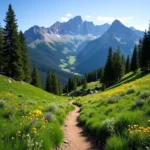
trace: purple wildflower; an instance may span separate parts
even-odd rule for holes
[[[45,115],[45,117],[49,122],[52,118],[52,115],[53,114],[49,113]]]
[[[16,109],[15,108],[15,106],[12,106],[12,110]]]
[[[36,124],[36,120],[35,118],[32,122],[33,125]]]

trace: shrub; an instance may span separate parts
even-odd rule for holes
[[[32,105],[36,105],[37,103],[37,102],[32,100],[28,100],[27,99],[26,104]]]
[[[5,104],[5,101],[4,100],[0,100],[0,108],[3,108]]]
[[[148,134],[141,134],[137,133],[133,133],[129,135],[127,142],[128,149],[136,150],[140,149],[138,150],[142,150],[149,149],[150,143],[150,139]]]
[[[53,113],[57,112],[57,108],[56,104],[55,104],[51,103],[53,104],[48,104],[46,107],[46,111],[55,112]]]
[[[135,93],[136,90],[134,88],[130,87],[126,92],[126,94],[131,94]]]
[[[8,110],[3,113],[3,117],[6,119],[10,119],[12,116],[13,115],[11,111]]]
[[[104,149],[107,150],[127,150],[126,141],[127,140],[122,138],[119,136],[115,135],[111,137],[107,140],[106,145]]]
[[[117,102],[117,101],[116,97],[110,97],[107,101],[108,104],[112,104]]]
[[[118,133],[122,134],[125,132],[123,132],[126,128],[127,130],[128,125],[139,124],[141,124],[141,121],[144,117],[144,113],[140,111],[135,111],[133,112],[124,112],[120,114],[116,120],[115,127],[115,132]]]
[[[98,135],[97,135],[101,143],[105,143],[108,138],[112,135],[113,135],[115,130],[114,131],[114,126],[115,122],[114,118],[110,118],[112,119],[107,119],[103,121],[102,122],[100,128],[98,130]]]
[[[144,90],[146,91],[141,92],[139,96],[141,99],[145,99],[149,97],[150,96],[150,92],[148,90]]]

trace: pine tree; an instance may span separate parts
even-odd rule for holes
[[[125,59],[123,55],[122,54],[121,63],[121,77],[123,77],[125,73]]]
[[[147,72],[150,68],[150,22],[149,24],[149,28],[147,36],[148,36],[148,43],[147,56]]]
[[[87,80],[85,76],[84,76],[82,80],[82,88],[83,90],[87,88]]]
[[[123,74],[121,73],[123,72],[122,69],[123,69],[122,64],[122,60],[120,54],[120,48],[118,47],[117,51],[114,53],[113,58],[113,63],[114,61],[113,66],[114,64],[113,68],[114,76],[114,80],[115,82],[121,79]]]
[[[51,81],[51,77],[50,70],[48,70],[47,75],[45,87],[45,89],[47,92],[51,92],[51,91],[52,87],[51,89],[52,84]]]
[[[21,53],[20,46],[19,37],[17,29],[17,25],[15,17],[15,14],[13,10],[11,5],[9,5],[8,12],[6,13],[6,17],[4,21],[6,22],[6,24],[4,30],[4,46],[5,44],[4,51],[4,73],[9,76],[17,80],[22,80],[24,79],[24,75],[22,67]]]
[[[4,42],[2,33],[2,29],[0,25],[0,73],[2,73],[4,65],[4,56],[3,58],[4,52]]]
[[[56,95],[59,95],[59,85],[57,77],[54,73],[52,76],[52,84],[53,90],[52,88],[52,93]]]
[[[134,49],[131,62],[131,71],[136,72],[137,71],[139,67],[138,56],[137,47],[135,45]]]
[[[73,90],[76,90],[77,88],[77,81],[76,76],[74,76],[73,81]]]
[[[30,83],[31,79],[30,65],[28,55],[28,50],[26,44],[25,38],[23,33],[22,32],[21,30],[19,34],[19,35],[21,47],[22,61],[23,65],[24,77],[24,81]]]
[[[148,64],[147,66],[148,62],[148,55],[147,51],[149,50],[148,47],[149,43],[148,45],[149,40],[148,42],[148,36],[146,30],[145,32],[142,44],[141,57],[141,67],[144,72],[148,70]]]
[[[139,64],[139,68],[141,68],[141,61],[142,57],[141,59],[142,55],[141,57],[142,53],[142,40],[140,38],[138,46],[138,54]]]
[[[130,67],[131,64],[129,55],[128,54],[126,62],[125,73],[129,73],[130,71],[131,65]]]
[[[108,56],[104,70],[104,75],[103,80],[106,85],[108,85],[112,84],[113,80],[113,72],[114,74],[113,69],[113,54],[111,46],[109,49]]]
[[[39,72],[36,66],[34,64],[32,75],[31,73],[32,79],[31,84],[37,87],[41,88],[42,87],[41,82],[40,75],[39,77]]]

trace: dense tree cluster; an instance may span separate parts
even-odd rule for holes
[[[95,70],[86,74],[85,75],[88,83],[91,82],[98,81],[96,80],[100,79],[102,70],[101,68],[97,70]]]
[[[120,49],[118,46],[118,49],[114,52],[113,53],[111,46],[109,49],[108,56],[105,66],[102,78],[101,77],[101,82],[102,82],[107,86],[108,86],[121,79],[125,73],[125,66],[126,64],[125,60],[123,56],[122,57],[120,53]]]
[[[81,85],[81,82],[79,78],[77,77],[79,76],[73,76],[75,77],[70,77],[67,84],[65,86],[63,90],[64,93],[68,93],[72,91],[76,91],[75,90],[78,88],[76,87]]]
[[[48,69],[46,81],[45,88],[46,91],[57,95],[61,95],[62,93],[62,88],[60,83],[56,75],[49,72],[51,71],[49,70]]]
[[[142,71],[146,72],[149,71],[150,67],[150,26],[148,32],[145,31],[144,37],[140,43],[139,41],[139,47],[138,45],[139,49],[139,57],[140,61],[139,63],[142,70]]]

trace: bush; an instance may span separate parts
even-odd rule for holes
[[[108,138],[112,135],[113,135],[115,131],[114,128],[115,121],[114,118],[110,118],[112,119],[107,119],[103,121],[102,122],[100,128],[98,130],[98,135],[97,135],[101,143],[105,143]]]
[[[116,120],[115,127],[115,132],[118,133],[122,134],[125,132],[123,132],[126,128],[127,130],[128,125],[139,124],[141,124],[141,121],[144,117],[144,113],[140,111],[135,111],[133,112],[124,112],[120,114]]]
[[[37,102],[32,100],[28,100],[27,99],[26,104],[32,105],[36,105],[37,103]]]
[[[110,97],[107,101],[108,104],[112,104],[117,102],[117,101],[116,97]]]
[[[46,111],[55,112],[53,113],[57,112],[57,108],[56,104],[55,104],[51,103],[53,104],[48,104],[46,107]]]
[[[146,91],[141,92],[139,96],[141,99],[145,99],[149,97],[150,96],[150,92],[148,90],[144,90]]]
[[[132,88],[129,88],[126,92],[126,94],[131,94],[135,93],[136,90],[135,89],[131,87]]]
[[[9,111],[5,111],[3,114],[3,117],[6,119],[10,119],[12,116],[13,115],[11,111],[7,110]]]
[[[127,143],[128,149],[137,150],[144,150],[149,149],[150,143],[150,139],[148,133],[146,136],[146,134],[132,133],[134,134],[130,134],[128,138]]]
[[[5,101],[4,100],[0,100],[0,108],[3,108],[5,104]]]
[[[115,135],[111,137],[107,140],[106,145],[104,149],[107,150],[127,150],[126,141],[127,140],[122,138],[119,136]]]

